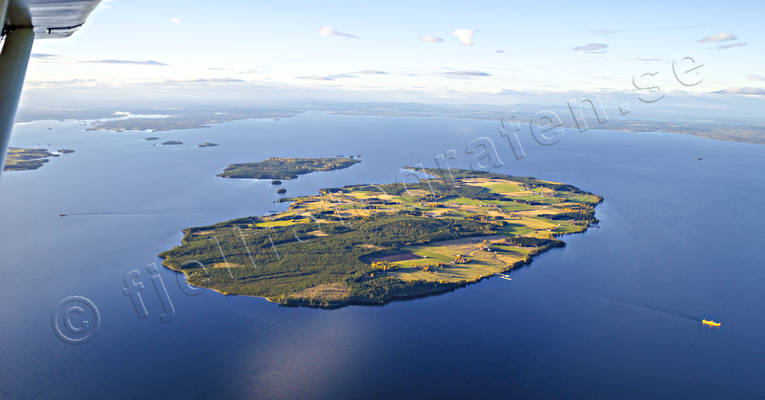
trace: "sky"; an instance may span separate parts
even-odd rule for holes
[[[349,1],[165,0],[104,0],[76,35],[64,40],[37,40],[27,79],[27,90],[63,89],[109,93],[105,88],[140,91],[148,87],[167,93],[204,93],[206,88],[211,95],[272,93],[331,96],[332,92],[351,100],[487,103],[502,103],[577,92],[651,92],[641,88],[660,87],[661,91],[726,98],[765,99],[765,6],[760,2],[637,1],[627,2],[597,1],[396,1],[374,2]],[[704,64],[685,77],[695,85],[684,85],[673,75],[673,61],[679,71]]]

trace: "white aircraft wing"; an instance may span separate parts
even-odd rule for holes
[[[8,8],[6,14],[6,29],[12,29],[18,27],[34,27],[35,39],[48,38],[61,38],[70,36],[75,30],[84,24],[87,18],[100,2],[100,0],[9,0]],[[0,0],[1,5],[4,0]]]

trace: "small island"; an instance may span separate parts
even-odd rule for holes
[[[166,267],[184,274],[191,285],[213,289],[223,294],[257,296],[284,305],[336,308],[352,304],[383,304],[389,301],[442,293],[527,264],[537,254],[565,244],[557,236],[585,231],[592,224],[596,223],[595,207],[603,198],[569,185],[545,180],[466,170],[443,171],[436,169],[409,168],[431,176],[412,184],[357,185],[323,189],[316,195],[294,198],[287,211],[266,216],[241,218],[209,226],[185,229],[181,245],[160,254]]]
[[[50,158],[59,157],[59,154],[51,152],[45,149],[39,148],[9,148],[8,151],[4,167],[4,171],[22,171],[35,170],[48,163]],[[62,149],[57,152],[61,154],[70,154],[74,153],[74,150]]]
[[[347,168],[361,161],[355,159],[342,157],[328,158],[283,158],[273,157],[259,162],[233,164],[226,167],[219,177],[239,179],[258,179],[287,180],[294,179],[301,175],[317,171],[327,171]]]
[[[143,140],[148,141],[154,141],[159,140],[159,137],[147,137]]]
[[[174,145],[181,145],[184,143],[180,141],[170,140],[172,141],[167,141],[162,143],[163,146]]]
[[[200,144],[196,147],[202,148],[215,147],[219,146],[219,144],[207,142]]]

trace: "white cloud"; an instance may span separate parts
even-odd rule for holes
[[[749,79],[755,81],[765,81],[765,76],[761,75],[754,74],[748,76]]]
[[[335,36],[347,38],[359,39],[360,38],[356,35],[342,32],[336,30],[329,26],[325,26],[321,28],[320,27],[319,31],[321,35],[326,36]]]
[[[360,70],[362,71],[358,71],[358,73],[365,75],[388,75],[388,72],[377,70]]]
[[[526,94],[525,92],[516,90],[514,89],[508,89],[502,88],[500,89],[493,89],[489,91],[489,94],[498,95],[513,95]]]
[[[311,80],[330,81],[334,81],[339,79],[352,78],[357,78],[356,76],[351,74],[345,73],[337,73],[339,74],[318,75],[300,76],[296,79]]]
[[[43,61],[55,61],[59,59],[58,55],[42,53],[31,53],[31,58]]]
[[[99,64],[122,64],[139,65],[162,66],[167,66],[167,64],[153,60],[133,60],[111,59],[105,59],[103,60],[91,60],[81,61],[82,63]]]
[[[765,88],[743,87],[734,87],[722,90],[713,92],[719,94],[731,94],[748,95],[752,95],[765,96]]]
[[[739,42],[737,43],[728,44],[724,45],[718,45],[717,44],[716,49],[725,49],[739,47],[745,46],[748,44],[744,42]]]
[[[718,33],[713,35],[705,37],[697,41],[700,43],[713,43],[726,41],[737,40],[736,36],[730,33]]]
[[[455,77],[465,78],[474,77],[486,77],[491,76],[490,74],[485,72],[473,70],[457,70],[453,71],[448,71],[442,74]]]
[[[438,37],[429,35],[421,35],[423,36],[419,36],[419,40],[423,42],[430,43],[436,43],[443,42],[443,38]]]
[[[456,36],[458,40],[462,43],[466,45],[473,45],[473,36],[478,31],[471,29],[457,29],[452,32],[452,35]]]
[[[244,80],[235,78],[197,78],[199,79],[177,80],[166,80],[165,83],[241,83],[245,82]]]
[[[595,53],[596,52],[605,52],[605,49],[609,47],[608,46],[607,44],[599,43],[588,43],[587,45],[574,47],[572,50],[575,51],[583,51]]]
[[[96,85],[98,81],[94,79],[71,79],[69,80],[47,81],[27,81],[24,87],[41,89],[44,88],[77,87],[91,87]]]
[[[175,17],[170,19],[170,22],[174,24],[181,24],[181,20],[178,18]]]

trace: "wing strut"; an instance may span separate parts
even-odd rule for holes
[[[12,127],[20,96],[34,39],[34,31],[32,27],[14,28],[6,32],[5,39],[0,55],[0,174],[4,165]],[[0,0],[0,22],[4,24],[6,11],[9,0]]]

